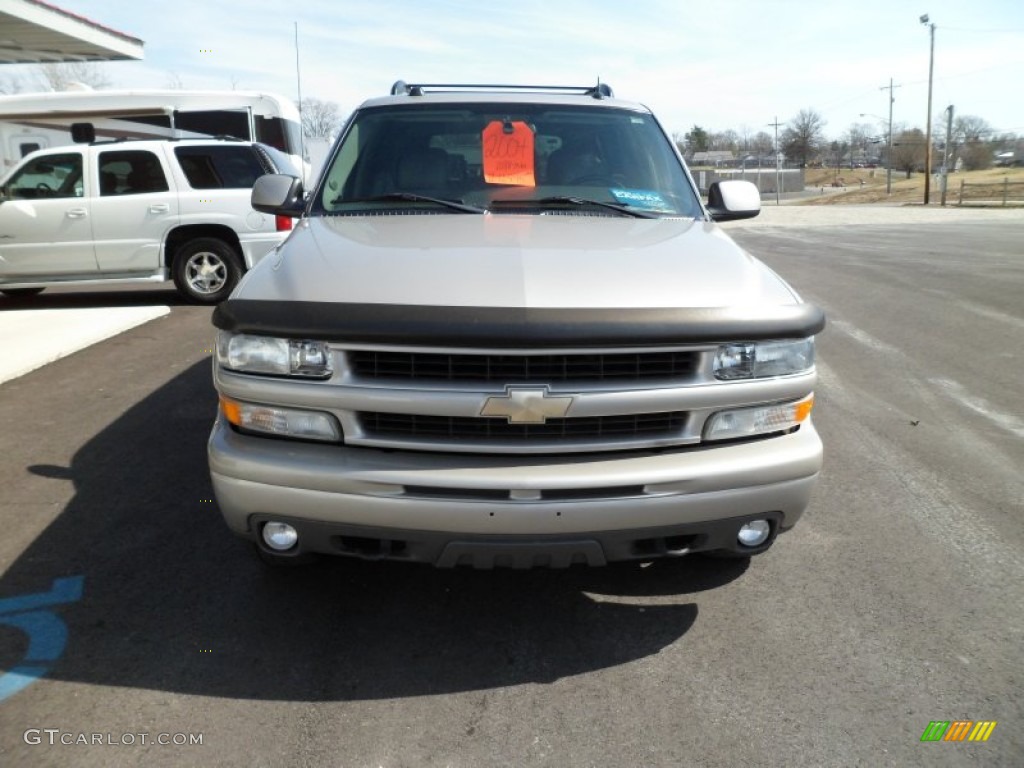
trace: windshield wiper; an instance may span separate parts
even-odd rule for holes
[[[612,203],[573,196],[553,196],[534,200],[493,200],[492,205],[503,203],[520,205],[524,206],[535,205],[567,204],[577,206],[594,206],[611,210],[624,215],[640,218],[659,218],[657,214],[650,211]]]
[[[450,200],[406,192],[391,192],[371,197],[352,200],[337,198],[329,204],[334,205],[353,203],[366,203],[396,201],[419,202],[425,202],[440,205],[463,213],[480,214],[487,213],[486,209],[464,203],[460,201]]]

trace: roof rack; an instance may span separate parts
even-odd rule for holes
[[[214,141],[237,142],[245,142],[249,140],[226,134],[203,135],[188,137],[166,136],[125,136],[96,139],[87,143],[91,145],[99,145],[151,141],[173,142],[186,141]]]
[[[592,97],[596,99],[614,98],[613,89],[607,84],[599,81],[593,86],[514,85],[502,84],[444,84],[408,83],[399,79],[392,86],[391,95],[423,96],[428,92],[440,93],[453,92],[549,92],[575,94]]]

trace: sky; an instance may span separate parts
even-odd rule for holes
[[[188,89],[263,90],[297,98],[296,25],[301,96],[336,102],[344,116],[366,99],[387,93],[395,79],[411,82],[591,85],[599,79],[612,85],[617,97],[647,104],[669,132],[683,134],[696,124],[709,131],[735,130],[740,136],[772,131],[776,119],[785,125],[803,109],[813,109],[823,117],[828,138],[840,138],[854,124],[866,124],[884,134],[888,119],[888,83],[894,80],[893,124],[924,128],[927,110],[930,29],[918,20],[926,12],[935,26],[933,116],[953,104],[956,114],[983,117],[996,131],[1024,134],[1024,0],[863,0],[841,3],[830,0],[647,0],[637,3],[603,0],[300,0],[289,5],[278,0],[179,0],[161,4],[131,0],[47,0],[57,6],[144,40],[144,61],[102,64],[113,87],[164,88],[175,82]]]

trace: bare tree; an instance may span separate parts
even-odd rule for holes
[[[753,153],[759,156],[766,156],[772,154],[774,147],[774,139],[770,134],[764,131],[760,131],[751,138],[750,148]]]
[[[731,129],[723,131],[709,134],[709,148],[714,150],[723,151],[737,151],[739,144],[739,138],[737,132]]]
[[[988,139],[993,133],[992,126],[983,119],[979,117],[970,115],[961,115],[955,117],[953,123],[953,138],[958,141],[981,140]]]
[[[905,171],[907,179],[911,177],[912,171],[925,168],[926,137],[922,129],[914,128],[909,130],[903,130],[893,139],[892,162],[892,168]]]
[[[306,98],[301,101],[300,106],[303,134],[309,138],[332,138],[344,123],[338,113],[338,105],[334,102],[321,100],[314,98]]]
[[[740,125],[738,133],[739,141],[739,148],[745,153],[749,152],[751,139],[751,129],[746,123]]]
[[[962,166],[964,170],[981,170],[989,168],[992,166],[994,154],[993,145],[989,142],[976,139],[972,139],[966,141],[960,149],[959,154],[963,162]]]
[[[818,153],[824,141],[823,132],[826,122],[822,116],[812,109],[804,109],[799,112],[797,116],[791,119],[784,130],[781,139],[783,150],[787,156],[798,161],[804,166]]]
[[[182,79],[177,73],[169,70],[166,83],[166,88],[173,90],[182,90],[184,86]]]
[[[963,169],[968,170],[978,170],[990,167],[993,159],[993,152],[990,142],[993,137],[994,132],[990,124],[980,117],[969,115],[954,117],[952,134],[953,146],[958,148],[958,153],[963,162]]]
[[[843,158],[845,157],[850,145],[845,141],[839,141],[833,140],[829,146],[831,156],[828,163],[836,169],[836,175],[838,176],[839,171],[843,163]]]
[[[857,159],[862,161],[866,159],[868,145],[877,140],[876,134],[870,125],[865,123],[855,123],[850,125],[848,132],[848,139],[850,147],[850,156],[851,168]]]
[[[78,61],[74,62],[48,63],[38,65],[36,72],[37,77],[42,87],[57,91],[65,91],[76,85],[81,84],[97,89],[105,88],[111,86],[111,81],[101,64],[95,62]]]

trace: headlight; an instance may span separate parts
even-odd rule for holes
[[[814,342],[813,338],[791,341],[775,341],[721,345],[718,349],[714,363],[714,377],[720,380],[738,380],[762,378],[803,373],[809,371],[814,366]]]
[[[247,334],[235,334],[223,331],[218,334],[217,349],[218,362],[223,367],[240,372],[316,378],[330,377],[332,371],[329,347],[325,341],[293,340]]]
[[[222,396],[220,400],[221,411],[230,423],[237,427],[256,432],[285,437],[336,442],[341,440],[341,430],[332,414],[317,411],[267,406],[241,402]]]
[[[710,441],[743,438],[788,431],[807,419],[813,407],[813,394],[796,402],[744,408],[718,412],[709,419],[705,427],[704,439]]]

